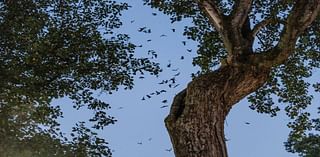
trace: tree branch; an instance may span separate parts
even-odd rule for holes
[[[197,0],[200,7],[202,7],[206,14],[208,15],[209,19],[215,28],[216,28],[220,33],[223,28],[223,16],[224,16],[217,7],[214,3],[214,2],[206,0]]]
[[[277,45],[273,49],[268,52],[263,53],[259,54],[255,54],[251,61],[261,65],[271,67],[277,65],[283,64],[288,58],[288,57],[294,53],[295,49],[296,42],[300,34],[302,34],[313,21],[319,16],[320,10],[320,0],[298,0],[293,7],[287,19],[279,41]]]
[[[252,30],[251,36],[254,38],[261,29],[274,21],[275,20],[271,18],[267,18],[269,19],[266,19],[255,25],[253,29]]]
[[[253,29],[252,28],[251,36],[254,38],[261,29],[265,27],[269,24],[276,23],[280,23],[284,25],[286,24],[286,22],[279,19],[272,18],[269,18],[265,19],[259,23],[255,25]]]
[[[217,30],[221,37],[226,48],[228,52],[231,52],[232,46],[229,39],[228,38],[226,31],[224,27],[226,24],[225,20],[225,16],[219,9],[213,1],[214,0],[197,0],[198,3],[200,7],[207,15],[212,26]]]
[[[277,65],[278,64],[282,64],[294,51],[296,41],[300,34],[304,32],[309,25],[315,20],[318,15],[320,11],[320,0],[301,0],[297,1],[292,10],[292,11],[287,20],[287,22],[280,38],[280,40],[276,47],[281,50],[280,52],[275,59]]]
[[[243,25],[247,17],[250,10],[252,4],[252,0],[236,0],[233,8],[234,8],[232,12],[231,13],[231,19],[232,19],[231,23],[234,28],[236,27],[241,28]]]

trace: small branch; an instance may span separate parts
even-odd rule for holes
[[[223,14],[221,14],[219,10],[213,2],[205,0],[198,0],[199,5],[203,8],[206,13],[209,17],[210,20],[215,28],[216,28],[220,33],[223,28]]]
[[[273,20],[272,18],[267,18],[269,19],[266,19],[255,25],[253,29],[252,30],[251,36],[254,38],[261,29],[274,21]]]
[[[257,38],[259,40],[262,45],[262,46],[267,48],[267,47],[260,37],[258,35]]]
[[[259,23],[255,25],[253,29],[252,30],[251,36],[254,37],[255,37],[260,30],[270,24],[275,23],[275,22],[280,23],[284,25],[286,24],[285,21],[283,21],[279,19],[272,18],[269,18],[265,19]]]
[[[233,27],[236,27],[241,28],[243,25],[247,17],[250,10],[252,4],[252,0],[236,0],[235,3],[234,8],[231,14],[232,22],[231,22]]]

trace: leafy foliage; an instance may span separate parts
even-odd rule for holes
[[[312,118],[310,113],[306,110],[311,104],[313,97],[309,92],[312,86],[319,92],[319,83],[313,84],[307,81],[312,75],[315,69],[319,68],[320,62],[320,16],[301,34],[295,46],[295,51],[285,63],[273,68],[268,81],[264,86],[248,97],[249,102],[251,103],[250,108],[260,113],[266,113],[275,117],[280,110],[284,110],[288,116],[292,121],[288,125],[292,130],[288,139],[289,143],[297,146],[291,147],[298,152],[302,152],[297,148],[303,145],[300,139],[307,136],[306,133],[313,130],[317,131],[318,124],[319,118]],[[146,4],[158,9],[171,17],[172,22],[183,20],[185,18],[192,19],[193,26],[186,26],[184,34],[190,39],[199,42],[198,56],[194,57],[194,65],[201,67],[201,73],[206,73],[219,66],[227,54],[222,41],[217,30],[211,26],[209,20],[206,15],[202,10],[201,5],[197,5],[197,1],[191,0],[144,0]],[[269,20],[271,22],[260,30],[257,34],[255,38],[253,50],[256,54],[266,51],[274,47],[279,40],[283,29],[285,25],[284,20],[286,20],[295,2],[290,0],[279,1],[265,0],[254,0],[248,15],[251,27],[263,21]],[[235,4],[233,0],[211,0],[225,15],[230,15]],[[315,139],[315,135],[305,140]]]
[[[319,156],[320,148],[320,137],[319,135],[309,134],[309,135],[299,139],[289,139],[288,142],[285,143],[288,151],[291,152],[295,153],[295,152],[299,153],[300,156],[307,157],[315,157]]]
[[[111,152],[107,146],[107,142],[100,138],[82,122],[73,127],[72,140],[67,139],[65,134],[61,133],[57,119],[63,115],[60,106],[53,106],[49,103],[56,98],[68,97],[74,101],[74,108],[78,109],[84,106],[93,111],[94,115],[90,120],[93,124],[93,129],[102,129],[109,124],[113,124],[116,120],[107,114],[106,110],[110,108],[109,104],[94,97],[93,90],[100,90],[109,94],[121,87],[128,89],[133,88],[133,76],[144,72],[148,72],[153,75],[157,75],[160,71],[158,64],[152,62],[146,58],[136,58],[134,54],[135,45],[129,42],[130,37],[126,34],[117,34],[113,31],[122,25],[120,20],[121,12],[129,8],[128,4],[105,0],[97,0],[39,1],[33,0],[15,1],[7,0],[0,3],[0,91],[0,129],[1,147],[0,154],[6,154],[10,156],[68,156],[72,154],[78,156],[110,156]]]

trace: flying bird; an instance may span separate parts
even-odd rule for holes
[[[168,35],[163,34],[161,35],[159,36],[161,37],[166,37]]]
[[[171,152],[172,150],[172,148],[168,148],[170,149],[165,149],[166,151]]]
[[[168,83],[168,80],[163,80],[159,83],[157,84],[164,84]]]
[[[168,107],[168,105],[164,105],[159,108],[164,108]]]
[[[151,33],[151,29],[147,29],[147,27],[141,27],[137,30],[140,32],[147,33]]]
[[[176,81],[175,77],[171,78],[170,81],[172,81],[173,85]]]
[[[142,27],[137,30],[140,32],[145,31],[147,28],[148,27]]]

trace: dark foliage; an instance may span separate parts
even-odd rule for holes
[[[134,52],[136,45],[130,42],[128,34],[117,34],[113,31],[122,25],[120,20],[121,12],[129,8],[128,4],[105,0],[72,0],[64,1],[58,0],[48,1],[26,0],[21,1],[7,0],[0,3],[0,92],[0,154],[6,156],[42,156],[110,156],[111,154],[106,141],[94,133],[94,129],[102,129],[106,126],[115,122],[114,117],[108,115],[109,104],[94,97],[94,91],[99,90],[109,95],[120,87],[130,90],[133,86],[133,76],[144,72],[148,72],[153,75],[157,75],[161,71],[157,64],[152,62],[146,58],[136,58]],[[75,109],[85,106],[94,112],[94,116],[89,120],[94,126],[89,126],[83,122],[79,122],[72,130],[71,139],[60,131],[57,119],[63,115],[60,106],[51,106],[51,101],[63,97],[67,97],[73,100]]]

